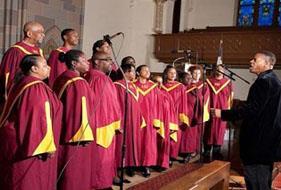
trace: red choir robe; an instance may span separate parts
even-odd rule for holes
[[[207,79],[207,83],[210,89],[210,107],[223,110],[230,109],[232,100],[233,98],[233,93],[232,84],[230,80],[225,78],[222,78],[221,80],[214,78],[209,78],[211,79]],[[224,140],[224,136],[227,123],[226,121],[223,121],[219,118],[211,118],[210,123],[209,121],[206,125],[205,138],[206,143],[210,145],[222,145]]]
[[[59,190],[75,190],[80,189],[87,190],[91,190],[91,146],[87,145],[94,140],[93,130],[94,132],[93,115],[93,108],[92,99],[93,93],[89,85],[86,80],[73,71],[69,70],[65,70],[54,82],[54,90],[62,102],[64,107],[62,125],[62,129],[60,141],[60,146],[58,154],[58,174],[60,174],[63,168],[66,167],[58,183],[57,188]]]
[[[146,123],[146,127],[142,130],[141,135],[141,144],[142,148],[141,155],[141,166],[155,166],[157,162],[157,130],[160,126],[160,121],[157,114],[157,94],[159,93],[159,89],[157,88],[157,84],[151,81],[147,81],[144,85],[138,80],[134,82],[140,93],[139,103]]]
[[[171,96],[167,91],[163,89],[162,84],[160,87],[161,90],[159,94],[158,92],[158,112],[161,123],[160,127],[157,132],[158,134],[157,139],[158,157],[157,162],[157,166],[159,166],[163,168],[169,168],[170,150],[170,134],[172,137],[174,133],[177,136],[176,131],[178,131],[178,119],[174,105],[173,100]]]
[[[126,132],[125,141],[126,145],[125,154],[125,161],[124,166],[140,166],[141,150],[141,137],[140,139],[142,129],[146,126],[145,121],[143,117],[140,109],[139,100],[139,93],[134,83],[128,81],[128,88],[127,101],[125,101],[126,91],[126,85],[125,80],[115,81],[114,83],[116,87],[121,110],[122,114],[122,118],[121,125],[122,133],[117,134],[116,139],[116,166],[121,168],[122,156],[122,150],[123,136],[125,127],[126,127]],[[125,107],[127,107],[126,114],[126,125],[124,127],[125,115]]]
[[[172,159],[177,159],[179,153],[181,140],[181,128],[185,128],[190,126],[190,118],[187,105],[187,97],[185,92],[185,88],[186,89],[184,85],[176,81],[172,81],[174,82],[168,82],[164,84],[163,85],[163,89],[168,92],[171,96],[173,100],[173,103],[175,107],[176,114],[178,118],[179,122],[179,125],[181,125],[180,130],[177,130],[175,133],[171,134],[171,139],[172,137],[171,144],[170,155]]]
[[[180,147],[180,153],[186,154],[187,153],[193,153],[197,151],[198,149],[198,143],[197,139],[201,137],[198,136],[198,131],[197,127],[198,127],[194,121],[195,118],[193,117],[195,116],[194,112],[196,107],[197,91],[197,87],[195,84],[191,84],[186,86],[186,94],[188,101],[188,110],[190,118],[190,127],[189,127],[182,129],[182,135]]]
[[[204,135],[204,128],[205,122],[209,121],[210,117],[210,94],[209,89],[206,83],[205,83],[203,92],[203,85],[202,81],[200,81],[195,84],[193,84],[197,86],[197,96],[196,103],[193,120],[194,123],[193,127],[197,127],[198,130],[197,147],[198,152],[200,152],[200,146],[202,142],[200,141],[204,140],[202,138]],[[204,98],[204,103],[203,100],[203,96]],[[203,124],[202,122],[203,119]]]
[[[48,83],[51,88],[52,88],[55,81],[57,77],[65,71],[67,70],[67,68],[66,64],[60,61],[59,60],[59,55],[61,52],[65,53],[70,50],[71,49],[69,49],[65,47],[60,47],[56,49],[51,51],[48,61],[48,65],[49,65],[51,69],[50,71],[50,75],[48,79]]]
[[[113,178],[116,174],[115,155],[115,135],[116,131],[120,130],[121,120],[121,114],[120,107],[118,101],[117,92],[115,86],[109,77],[102,72],[96,69],[91,69],[86,75],[85,77],[94,93],[93,103],[93,111],[94,125],[96,129],[94,138],[96,139],[92,145],[92,188],[97,189],[109,188],[112,184]]]
[[[31,46],[23,42],[18,42],[15,44],[6,51],[2,59],[0,66],[0,105],[2,102],[2,105],[7,98],[8,92],[13,82],[15,76],[19,68],[19,65],[22,59],[25,55],[34,54],[40,54],[43,58],[43,52],[39,47],[35,46]]]
[[[1,153],[0,158],[0,185],[1,189],[10,190],[22,190],[35,189],[46,190],[55,189],[56,185],[57,169],[57,154],[59,135],[61,124],[62,108],[61,103],[51,89],[42,81],[37,78],[30,76],[25,76],[20,82],[14,85],[9,94],[3,111],[0,120],[0,149]],[[45,158],[46,154],[52,154],[52,157]],[[45,157],[39,160],[38,155]]]

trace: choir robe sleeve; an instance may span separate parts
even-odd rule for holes
[[[186,90],[185,86],[181,84],[179,88],[179,91],[180,95],[177,101],[179,101],[180,102],[175,103],[179,105],[179,118],[180,122],[184,124],[184,126],[188,126],[189,127],[190,125],[191,115],[189,111],[188,104],[188,100],[186,94]]]
[[[119,85],[115,84],[117,95],[118,102],[120,107],[121,119],[122,117],[121,122],[120,130],[123,130],[124,128],[124,122],[125,106],[125,99],[126,93],[124,89]],[[130,103],[127,103],[127,107],[128,105]],[[128,96],[130,95],[126,95]],[[130,97],[126,97],[128,98]]]
[[[162,100],[160,94],[162,93],[160,89],[155,86],[151,91],[150,98],[151,104],[149,109],[150,109],[149,111],[151,115],[150,118],[152,118],[153,124],[153,126],[159,129],[164,130],[164,124],[162,119],[161,121],[161,118],[163,114],[162,106],[160,105]]]
[[[204,101],[203,105],[204,111],[203,111],[204,113],[203,118],[203,122],[207,122],[210,118],[210,91],[208,86],[207,85],[206,83],[205,85],[203,94],[204,96]]]
[[[142,128],[146,127],[146,124],[143,116],[142,116],[138,101],[138,95],[134,94],[133,94],[129,92],[127,95],[127,117],[131,117],[132,118],[127,118],[127,126],[139,126],[137,127]],[[121,112],[121,127],[122,131],[124,127],[125,109],[125,102],[126,104],[125,97],[126,95],[125,84],[115,84],[117,93],[118,100]],[[132,122],[134,123],[130,123],[130,121]]]
[[[56,151],[57,147],[55,140],[58,139],[58,131],[60,131],[61,117],[61,110],[59,102],[55,102],[55,98],[49,98],[46,93],[46,89],[41,87],[43,85],[34,85],[34,87],[29,88],[24,94],[21,98],[19,105],[18,117],[17,124],[19,132],[19,138],[22,145],[22,152],[26,157],[31,156],[37,155],[45,153],[52,153]]]
[[[158,112],[158,117],[160,121],[159,129],[157,131],[162,138],[168,138],[171,133],[171,138],[175,140],[176,142],[176,138],[177,136],[175,132],[178,131],[178,116],[177,116],[175,107],[173,103],[173,100],[170,94],[167,92],[163,90],[160,90],[160,92],[158,95],[158,104],[157,102],[158,109],[157,114]]]
[[[192,88],[186,90],[186,91],[188,112],[189,114],[188,113],[190,120],[190,127],[192,127],[196,122],[194,120],[195,115],[196,111],[196,93],[195,88],[191,89]]]
[[[93,114],[94,120],[94,124],[96,127],[96,135],[95,139],[97,144],[105,148],[107,148],[110,146],[115,135],[115,130],[120,130],[121,122],[121,116],[120,107],[118,102],[116,89],[113,83],[110,78],[109,78],[104,74],[99,71],[92,69],[85,77],[94,93],[93,104],[93,108],[94,112]]]
[[[93,116],[92,112],[93,112],[92,96],[93,96],[92,92],[87,82],[83,79],[70,83],[69,85],[68,85],[60,98],[64,106],[63,119],[63,125],[61,136],[61,143],[68,143],[79,142],[83,141],[86,142],[93,141],[94,137],[93,133],[94,131]]]
[[[231,81],[228,86],[230,93],[230,94],[228,98],[228,108],[229,110],[232,106],[234,97],[233,85]]]
[[[0,88],[1,102],[5,101],[7,97],[8,91],[10,87],[15,76],[16,72],[19,67],[19,64],[22,59],[25,55],[25,54],[18,49],[14,47],[11,47],[4,55],[1,62],[0,67]]]
[[[193,121],[191,121],[195,124],[199,124],[202,123],[202,118],[204,123],[210,119],[210,93],[209,88],[206,84],[204,87],[204,91],[203,92],[203,88],[200,84],[201,87],[197,89],[194,93],[194,94],[196,97],[196,99],[194,107]],[[204,97],[204,104],[203,101],[203,95]],[[203,117],[202,115],[203,113]]]
[[[16,157],[21,158],[25,158],[46,153],[54,153],[57,149],[61,124],[62,110],[60,102],[53,92],[42,81],[35,84],[29,83],[25,89],[21,91],[17,89],[12,89],[8,97],[1,119],[1,125],[5,130],[5,127],[11,128],[13,125],[16,131],[15,135],[16,135],[18,151]]]
[[[169,120],[168,115],[169,114],[167,114],[169,110],[168,109],[167,103],[168,103],[164,96],[165,96],[161,90],[158,91],[157,100],[157,104],[154,106],[157,106],[156,118],[159,118],[155,120],[154,123],[157,123],[158,129],[157,128],[157,133],[164,139],[166,135],[165,135],[167,131],[165,128],[165,122]],[[165,120],[166,119],[168,120]]]

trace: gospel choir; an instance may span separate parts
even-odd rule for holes
[[[44,28],[40,23],[32,21],[24,25],[24,39],[8,49],[3,57],[0,68],[0,152],[0,188],[6,190],[29,189],[52,190],[50,189],[71,190],[110,189],[113,183],[120,183],[120,168],[124,166],[128,175],[133,176],[136,171],[140,171],[144,177],[149,177],[151,167],[160,172],[168,168],[176,160],[180,157],[181,162],[188,163],[190,159],[200,153],[203,139],[204,155],[208,157],[212,153],[214,158],[220,158],[227,123],[218,118],[211,118],[209,114],[210,108],[229,109],[233,98],[232,82],[217,71],[213,76],[202,82],[202,68],[196,64],[189,68],[189,72],[183,74],[179,83],[177,70],[172,66],[168,65],[161,76],[155,76],[150,80],[150,69],[146,64],[136,67],[136,60],[130,56],[125,57],[121,64],[122,71],[118,69],[112,58],[112,51],[108,40],[100,40],[93,44],[92,57],[88,60],[83,52],[73,48],[78,44],[79,38],[78,33],[73,29],[64,29],[61,34],[63,45],[52,51],[46,62],[42,51],[38,46],[44,38]],[[217,65],[217,69],[223,72],[222,65]],[[123,182],[129,182],[126,178]]]

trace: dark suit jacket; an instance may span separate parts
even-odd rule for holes
[[[281,150],[280,146],[281,134],[281,82],[271,69],[260,74],[250,89],[247,99],[244,105],[236,109],[226,110],[222,110],[222,120],[232,120],[243,119],[243,120],[240,132],[240,154],[243,164],[267,164],[272,162],[281,158]]]

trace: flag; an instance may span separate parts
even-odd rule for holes
[[[216,65],[219,66],[217,65],[222,65],[223,63],[223,47],[222,49],[223,40],[220,40],[220,43],[218,52],[218,56]]]

